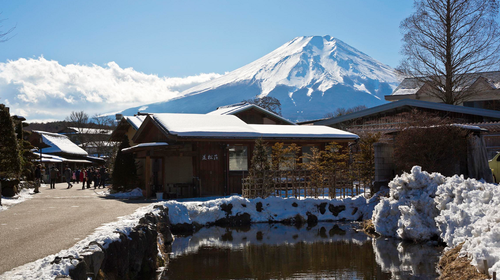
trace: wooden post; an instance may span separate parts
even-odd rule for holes
[[[151,158],[149,152],[147,152],[145,163],[145,182],[146,198],[149,198],[151,195],[150,179],[151,167]]]
[[[484,273],[488,276],[486,277],[490,277],[488,270],[488,266],[486,258],[484,261],[483,259]]]
[[[493,280],[496,280],[496,272],[493,272]]]

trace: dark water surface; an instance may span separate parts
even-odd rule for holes
[[[168,266],[159,279],[383,279],[434,279],[438,277],[435,267],[441,252],[440,248],[424,245],[407,244],[391,239],[379,239],[373,240],[364,234],[355,230],[358,225],[354,223],[321,223],[311,229],[305,226],[300,228],[278,224],[255,224],[247,227],[233,228],[212,227],[203,229],[191,236],[181,237],[177,236],[172,246],[172,252]]]

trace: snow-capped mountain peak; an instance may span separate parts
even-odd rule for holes
[[[392,68],[377,61],[369,56],[338,39],[330,36],[305,36],[293,39],[266,55],[244,66],[217,78],[184,91],[179,98],[164,102],[147,105],[147,112],[196,113],[205,113],[214,110],[218,107],[268,95],[279,99],[281,103],[283,116],[294,121],[321,118],[327,113],[333,112],[340,107],[348,108],[360,105],[375,106],[384,103],[383,96],[390,94],[399,83],[398,77]],[[122,112],[126,114],[135,114],[138,108],[132,108]]]
[[[185,94],[194,94],[219,87],[223,85],[249,81],[259,84],[262,90],[260,97],[265,96],[280,85],[288,86],[297,90],[318,85],[317,90],[324,92],[336,84],[343,84],[345,76],[356,77],[364,79],[370,79],[397,84],[398,82],[394,74],[394,70],[348,45],[340,40],[330,36],[304,36],[295,38],[263,57],[249,64],[211,81],[185,91]],[[370,93],[362,84],[353,86],[361,88]]]

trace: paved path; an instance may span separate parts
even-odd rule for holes
[[[92,189],[81,190],[81,185],[74,184],[73,188],[67,190],[66,183],[56,184],[56,189],[50,189],[48,186],[40,189],[40,193],[34,195],[32,199],[16,205],[0,213],[0,275],[7,271],[19,266],[72,247],[77,241],[91,234],[96,228],[105,223],[116,221],[118,217],[133,213],[136,209],[153,202],[144,200],[128,200],[108,199],[101,197]]]

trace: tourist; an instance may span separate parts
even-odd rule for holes
[[[75,171],[76,183],[79,184],[80,182],[80,168],[77,168]]]
[[[34,173],[35,177],[35,188],[34,193],[39,193],[39,188],[41,184],[41,166],[39,163],[36,168]]]
[[[82,183],[82,190],[86,189],[85,188],[85,184],[87,177],[86,170],[84,169],[82,169],[79,174],[79,181],[83,182]]]
[[[102,186],[104,189],[105,187],[105,182],[107,173],[106,172],[106,168],[102,165],[99,171],[100,176],[100,180],[99,187]]]
[[[59,170],[53,166],[52,166],[50,170],[50,189],[55,189],[55,185],[58,175]]]
[[[87,171],[87,188],[91,188],[91,185],[93,181],[94,175],[94,173],[93,168],[89,168]]]
[[[67,189],[70,189],[73,185],[71,183],[71,179],[73,174],[71,168],[70,170],[69,166],[66,166],[66,167],[64,171],[64,176],[68,185]]]

